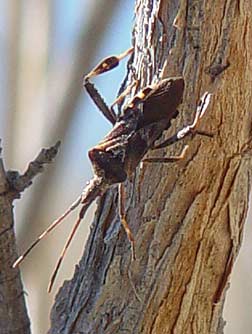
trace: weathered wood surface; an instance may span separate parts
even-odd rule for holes
[[[247,212],[251,178],[251,140],[252,22],[251,1],[218,0],[214,1],[142,1],[138,0],[135,9],[135,23],[133,34],[134,57],[130,68],[135,68],[142,87],[157,79],[166,60],[166,75],[184,75],[186,86],[180,115],[173,124],[173,131],[193,119],[193,112],[200,95],[211,86],[211,79],[220,66],[230,63],[229,68],[220,76],[215,79],[216,89],[210,106],[200,125],[201,129],[213,133],[213,138],[198,137],[185,142],[190,144],[185,159],[175,164],[145,164],[138,169],[132,182],[128,184],[127,219],[136,237],[136,262],[131,262],[130,246],[119,221],[116,202],[117,194],[115,189],[108,192],[100,201],[83,257],[72,280],[65,283],[59,292],[51,314],[52,326],[49,333],[118,333],[199,333],[203,334],[223,332],[222,312],[228,280],[242,240],[242,234]],[[172,148],[151,152],[147,156],[173,155],[180,152],[183,144],[179,143]],[[130,71],[128,77],[131,82],[132,76]]]

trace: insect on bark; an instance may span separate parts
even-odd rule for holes
[[[68,238],[49,283],[48,290],[50,292],[65,254],[78,227],[91,203],[98,197],[102,196],[110,187],[118,185],[119,216],[131,245],[133,259],[135,259],[135,242],[133,234],[127,222],[124,204],[124,182],[132,176],[141,161],[165,163],[175,161],[183,157],[185,149],[180,156],[167,158],[143,158],[149,150],[165,147],[183,138],[189,134],[206,134],[195,129],[199,120],[204,114],[209,102],[211,93],[206,92],[201,98],[193,122],[160,144],[155,146],[155,141],[161,136],[163,131],[170,127],[172,119],[176,118],[178,114],[178,107],[182,101],[184,89],[184,81],[182,77],[178,77],[162,79],[158,83],[145,87],[126,104],[121,114],[117,115],[113,109],[113,105],[122,101],[132,88],[132,84],[123,92],[111,107],[108,107],[95,87],[90,81],[90,79],[117,66],[122,59],[133,52],[132,48],[118,56],[111,56],[104,59],[88,74],[84,78],[83,85],[93,101],[113,126],[111,130],[99,144],[89,150],[88,154],[92,164],[94,176],[86,185],[82,193],[72,205],[44,231],[24,253],[16,261],[12,267],[16,267],[38,243],[42,239],[68,216],[76,207],[81,206],[78,218]]]

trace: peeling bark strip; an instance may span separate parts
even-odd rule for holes
[[[48,149],[43,149],[34,161],[29,164],[26,172],[22,176],[17,172],[10,171],[6,173],[1,155],[1,146],[0,149],[0,326],[0,334],[30,334],[30,325],[25,304],[23,287],[21,280],[19,268],[12,269],[12,265],[17,257],[16,243],[13,222],[13,200],[20,197],[20,192],[24,191],[32,182],[33,178],[42,171],[44,164],[50,163],[58,152],[59,143]]]
[[[193,333],[208,334],[223,333],[224,322],[221,317],[228,280],[241,243],[241,237],[248,207],[251,173],[252,50],[252,22],[251,1],[218,0],[214,2],[199,0],[139,1],[135,5],[135,25],[133,31],[134,58],[129,66],[134,72],[142,87],[154,82],[160,77],[163,64],[167,63],[162,75],[177,76],[182,74],[186,84],[181,116],[173,126],[179,127],[193,117],[190,113],[199,97],[212,80],[218,87],[210,111],[201,124],[202,129],[214,134],[213,139],[196,138],[191,142],[185,159],[173,165],[153,164],[144,164],[127,186],[127,219],[136,239],[136,261],[131,262],[129,245],[125,233],[120,227],[116,203],[117,193],[113,190],[107,192],[100,201],[83,257],[72,280],[65,283],[58,295],[51,316],[52,324],[49,333],[84,333],[113,334],[130,333],[134,334],[145,333]],[[219,69],[231,64],[224,73],[222,79],[214,78]],[[182,149],[179,145],[163,153],[172,156]],[[129,70],[128,83],[133,82],[133,75]],[[151,155],[160,156],[160,152]]]

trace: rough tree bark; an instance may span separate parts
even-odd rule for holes
[[[100,201],[83,257],[72,280],[65,283],[59,292],[51,314],[52,323],[50,333],[178,333],[223,333],[222,311],[229,277],[242,240],[242,233],[248,207],[251,176],[251,116],[252,22],[251,1],[221,0],[209,1],[197,0],[144,0],[138,0],[135,8],[136,20],[133,33],[134,56],[129,67],[128,82],[132,80],[131,69],[135,68],[141,88],[157,79],[165,62],[168,75],[183,75],[186,83],[184,99],[179,118],[173,123],[173,131],[193,118],[193,111],[200,95],[207,89],[222,65],[231,64],[221,77],[215,79],[218,83],[212,102],[200,126],[202,130],[214,133],[213,139],[195,137],[191,142],[185,159],[175,164],[145,164],[137,170],[134,179],[127,186],[127,219],[135,235],[137,261],[131,262],[130,246],[118,218],[116,189],[109,190]],[[150,156],[171,155],[180,152],[182,143],[171,148],[149,153]]]

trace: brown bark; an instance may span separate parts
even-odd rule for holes
[[[247,212],[251,177],[251,106],[252,24],[251,1],[220,0],[210,1],[153,1],[137,1],[136,8],[136,21],[133,33],[133,44],[135,52],[131,68],[135,68],[142,87],[156,80],[165,61],[167,61],[166,71],[168,75],[183,75],[186,85],[183,103],[180,114],[172,130],[181,126],[193,118],[192,113],[201,94],[210,87],[213,79],[221,66],[230,63],[230,67],[216,80],[217,86],[212,102],[201,124],[201,129],[215,134],[212,138],[194,137],[184,160],[175,164],[146,164],[137,169],[134,179],[127,184],[127,220],[135,234],[137,261],[131,262],[130,246],[119,221],[116,201],[117,195],[115,188],[109,191],[100,201],[83,257],[72,280],[65,283],[58,295],[51,315],[52,323],[50,333],[195,333],[223,333],[222,312],[228,280],[242,240],[242,232]],[[181,143],[172,148],[150,153],[148,156],[173,155],[181,151]]]

